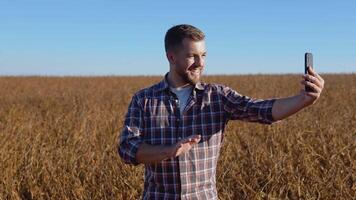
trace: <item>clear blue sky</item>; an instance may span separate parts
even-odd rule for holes
[[[51,0],[0,0],[0,75],[140,75],[144,74],[161,75],[168,71],[168,63],[165,57],[163,38],[167,29],[174,25],[185,23],[194,25],[206,32],[206,41],[208,54],[205,74],[285,73],[303,73],[303,53],[310,50],[314,55],[314,64],[318,72],[356,72],[356,1],[303,0],[293,1],[205,1],[133,1]]]

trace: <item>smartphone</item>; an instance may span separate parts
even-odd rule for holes
[[[312,67],[313,69],[313,57],[312,53],[305,53],[305,70],[304,70],[305,72],[303,73],[308,74],[308,67]],[[310,92],[314,91],[313,90],[313,89],[307,86],[305,86],[305,91]]]

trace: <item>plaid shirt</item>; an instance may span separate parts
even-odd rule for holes
[[[143,142],[153,145],[173,145],[183,138],[196,134],[201,134],[201,141],[188,152],[177,157],[167,159],[158,163],[145,165],[145,177],[143,199],[217,199],[216,180],[216,169],[220,148],[222,144],[224,128],[229,120],[241,120],[269,124],[273,123],[272,108],[275,99],[265,100],[253,99],[239,94],[230,88],[222,85],[215,84],[197,83],[193,89],[182,115],[180,113],[178,97],[170,90],[166,78],[160,82],[150,87],[137,92],[133,97],[128,109],[120,139],[119,154],[125,163],[137,165],[136,155],[139,145]]]

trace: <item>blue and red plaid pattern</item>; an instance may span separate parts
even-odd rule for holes
[[[128,109],[120,138],[119,153],[124,162],[135,165],[139,164],[135,158],[139,145],[143,142],[153,145],[173,145],[183,138],[196,134],[201,134],[201,141],[188,152],[177,157],[167,159],[158,163],[145,165],[145,177],[143,199],[217,199],[216,180],[216,167],[223,138],[224,128],[229,120],[240,120],[270,124],[274,122],[272,115],[272,107],[275,99],[264,100],[251,98],[241,95],[229,87],[217,84],[197,83],[192,91],[182,115],[180,115],[178,98],[169,88],[165,77],[162,81],[150,87],[137,92],[133,97]]]

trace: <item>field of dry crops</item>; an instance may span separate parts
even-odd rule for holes
[[[0,199],[139,199],[143,188],[143,166],[135,167],[123,164],[117,153],[117,142],[129,101],[135,91],[159,81],[162,77],[0,77]],[[324,75],[326,83],[322,96],[316,104],[281,122],[271,126],[235,121],[230,121],[225,133],[225,138],[218,166],[217,178],[219,197],[223,199],[356,199],[356,74],[342,75]],[[258,98],[281,97],[296,94],[300,88],[299,81],[301,77],[297,75],[248,75],[244,76],[214,76],[203,78],[207,82],[221,83],[236,89],[239,93]]]

